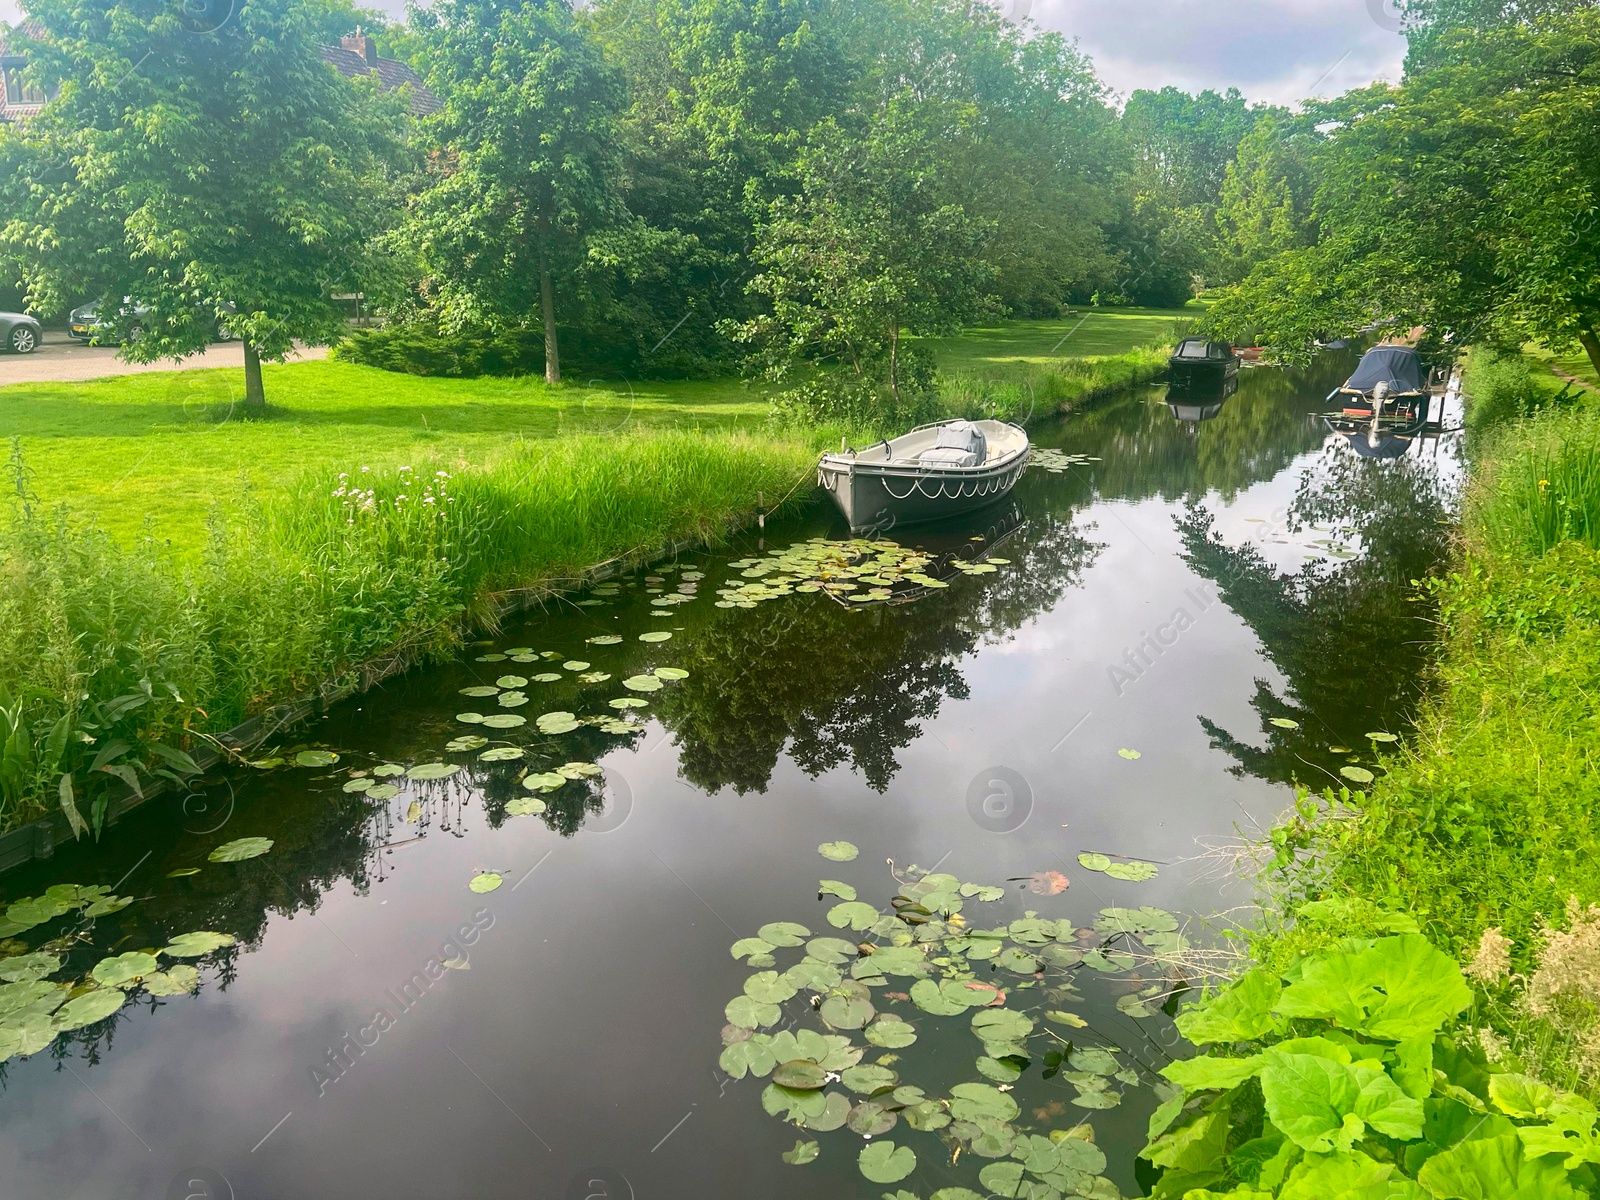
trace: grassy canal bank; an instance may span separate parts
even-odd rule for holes
[[[1594,1098],[1600,1084],[1600,785],[1596,776],[1600,648],[1600,389],[1574,396],[1543,362],[1476,355],[1468,367],[1470,481],[1455,568],[1424,585],[1438,591],[1443,633],[1434,680],[1411,742],[1390,755],[1367,793],[1301,794],[1292,819],[1272,831],[1260,926],[1251,936],[1249,969],[1232,984],[1178,1016],[1178,1027],[1201,1052],[1163,1070],[1174,1089],[1151,1122],[1145,1158],[1164,1170],[1153,1196],[1288,1198],[1356,1197],[1580,1199],[1600,1191]]]

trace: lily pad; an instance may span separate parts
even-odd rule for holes
[[[879,914],[872,906],[860,901],[851,901],[837,904],[828,911],[827,918],[830,924],[837,928],[848,927],[858,931],[869,930],[878,920]]]
[[[535,683],[546,684],[560,681],[565,677],[558,673],[547,672],[533,675],[531,682]]]
[[[1079,864],[1090,871],[1104,872],[1111,864],[1113,860],[1107,855],[1096,852],[1084,852],[1077,855]]]
[[[500,689],[493,686],[475,686],[459,689],[459,694],[472,698],[489,698],[497,695]]]
[[[790,1150],[782,1153],[781,1157],[784,1162],[791,1165],[805,1165],[815,1160],[820,1155],[820,1145],[814,1140],[797,1140],[794,1147]]]
[[[915,1154],[909,1147],[899,1146],[887,1141],[875,1141],[866,1146],[858,1157],[858,1166],[862,1175],[871,1182],[878,1184],[891,1184],[906,1178],[915,1170],[917,1161]]]
[[[340,755],[330,751],[316,750],[300,751],[294,758],[295,764],[301,767],[312,768],[326,767],[338,763]]]
[[[1367,784],[1373,782],[1375,777],[1372,772],[1362,767],[1348,765],[1340,768],[1340,774],[1353,782],[1360,784]]]
[[[468,735],[451,740],[446,746],[447,752],[458,753],[469,752],[480,749],[488,744],[488,739],[480,735]]]
[[[485,719],[483,714],[472,712],[463,712],[455,715],[454,719],[458,722],[473,725],[478,725],[483,724]]]
[[[210,862],[237,862],[251,859],[265,855],[271,850],[274,844],[273,840],[263,837],[246,837],[226,843],[214,849],[208,856]]]
[[[537,815],[545,813],[548,809],[548,802],[532,797],[520,797],[507,802],[505,810],[508,814],[514,816]]]
[[[822,1020],[832,1028],[853,1030],[863,1028],[876,1016],[876,1011],[870,1001],[852,996],[833,995],[825,999],[818,1011]]]
[[[479,761],[486,762],[499,762],[520,760],[525,757],[525,751],[518,747],[505,746],[492,748],[479,755]]]
[[[365,794],[369,799],[382,800],[390,799],[398,795],[400,790],[398,786],[391,784],[380,784],[367,790]]]
[[[1290,719],[1284,718],[1273,718],[1268,722],[1273,726],[1287,730],[1293,730],[1301,728],[1299,723]]]
[[[1154,864],[1137,860],[1114,861],[1104,872],[1108,877],[1126,881],[1140,882],[1156,877],[1159,873],[1158,867]]]
[[[653,673],[657,678],[669,681],[680,681],[689,677],[690,673],[682,668],[670,667],[660,667],[655,669]]]
[[[91,978],[103,987],[126,987],[141,977],[155,973],[159,966],[154,955],[139,950],[103,959],[91,970]]]
[[[488,715],[482,719],[481,724],[486,727],[496,729],[509,729],[524,726],[527,722],[526,718],[518,714],[506,713]]]
[[[778,1004],[756,1000],[747,995],[741,995],[733,998],[725,1007],[725,1014],[729,1022],[735,1025],[753,1029],[770,1027],[780,1019],[782,1011]]]
[[[772,1081],[781,1086],[799,1090],[814,1090],[823,1088],[827,1080],[827,1074],[818,1063],[807,1060],[795,1060],[779,1064],[772,1073]]]
[[[1385,743],[1393,743],[1399,740],[1397,736],[1391,733],[1381,732],[1369,732],[1365,734],[1366,738],[1374,742]]]
[[[673,635],[670,631],[652,631],[640,635],[638,640],[642,642],[651,643],[658,643],[670,640]]]
[[[176,936],[159,952],[164,955],[177,958],[197,958],[234,944],[237,939],[232,935],[208,931],[195,931]]]
[[[468,886],[471,891],[481,894],[491,892],[499,888],[503,882],[503,878],[500,874],[493,872],[481,872],[472,878]]]
[[[117,1013],[122,1007],[126,999],[125,993],[115,988],[102,988],[81,995],[63,1006],[55,1015],[53,1026],[58,1031],[69,1032],[95,1024]]]
[[[802,945],[805,939],[809,937],[811,931],[804,926],[793,922],[774,922],[761,926],[756,935],[775,947],[796,947]]]
[[[527,775],[523,781],[523,786],[526,790],[547,792],[552,791],[564,786],[569,780],[567,776],[558,771],[552,771]]]
[[[820,844],[817,851],[824,857],[832,861],[841,862],[853,861],[859,854],[859,848],[850,842],[844,841],[834,841]]]
[[[35,981],[43,978],[59,969],[63,960],[57,955],[42,951],[0,959],[0,979],[11,983]]]
[[[653,675],[636,675],[623,680],[623,686],[634,691],[649,693],[661,690],[663,686],[662,682]]]
[[[528,680],[524,677],[513,675],[505,675],[496,680],[496,688],[515,690],[527,686]],[[463,694],[468,694],[464,690]]]
[[[172,996],[193,993],[199,985],[200,977],[198,969],[187,964],[177,963],[142,979],[142,987],[153,996]]]
[[[617,710],[638,709],[648,707],[648,701],[634,697],[621,697],[608,701],[609,706]]]
[[[1140,751],[1134,749],[1122,748],[1117,751],[1119,757],[1131,761],[1140,759],[1142,755]]]
[[[523,706],[529,702],[526,693],[512,691],[503,693],[498,697],[497,704],[503,708],[515,708]]]
[[[884,1066],[872,1064],[862,1064],[847,1069],[841,1073],[841,1081],[846,1088],[859,1094],[869,1095],[894,1088],[899,1079],[895,1072]]]
[[[202,869],[190,867],[192,868],[179,868],[167,873],[167,878],[182,878],[200,874]]]
[[[376,777],[384,778],[399,776],[405,774],[406,768],[398,764],[386,763],[373,769],[372,774]]]
[[[888,1014],[881,1015],[864,1029],[864,1038],[873,1045],[891,1049],[900,1049],[911,1045],[918,1039],[915,1027],[908,1022]]]
[[[620,644],[624,639],[619,635],[600,635],[586,639],[587,644],[599,646],[606,646]]]
[[[819,886],[819,895],[833,895],[847,901],[851,901],[857,899],[857,891],[853,886],[839,881],[829,880],[821,880]]]
[[[436,762],[413,766],[407,773],[409,779],[416,780],[436,780],[446,778],[456,774],[462,769],[459,765]]]

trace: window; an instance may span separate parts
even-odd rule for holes
[[[14,65],[4,67],[4,79],[5,99],[8,104],[43,104],[46,98],[41,90],[30,85],[23,85],[23,67]]]

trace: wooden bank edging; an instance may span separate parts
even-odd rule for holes
[[[214,738],[222,750],[204,747],[191,755],[202,772],[260,745],[281,732],[322,714],[331,706],[369,690],[419,664],[419,655],[407,648],[371,659],[295,698],[247,720]],[[577,591],[640,566],[646,566],[712,545],[712,537],[682,539],[652,552],[627,554],[602,562],[573,577],[561,577],[492,596],[496,621],[530,610],[548,599]],[[36,859],[52,858],[57,845],[76,841],[65,813],[54,813],[0,836],[0,874]],[[111,792],[103,827],[115,825],[124,815],[173,790],[167,780],[154,780],[139,793],[122,783]],[[723,536],[732,536],[765,519],[765,513],[730,523]]]

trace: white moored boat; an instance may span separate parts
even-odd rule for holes
[[[926,425],[866,449],[850,449],[823,455],[818,468],[818,484],[829,492],[854,531],[931,521],[956,516],[995,502],[1008,495],[1029,462],[1030,444],[1024,429],[1005,422],[953,420]]]

